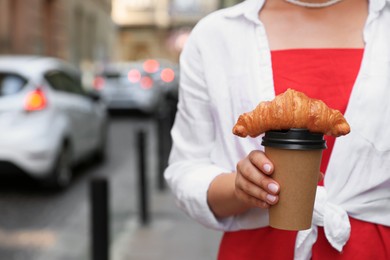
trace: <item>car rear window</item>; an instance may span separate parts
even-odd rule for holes
[[[23,89],[27,82],[27,80],[20,76],[16,74],[6,73],[0,73],[0,96],[7,96],[15,94],[19,92]]]

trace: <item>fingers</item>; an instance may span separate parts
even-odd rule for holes
[[[279,191],[279,187],[278,183],[268,176],[273,173],[273,165],[265,155],[263,152],[257,151],[252,152],[245,158],[238,163],[237,166],[238,177],[242,176],[245,180],[237,184],[242,184],[246,180],[256,185],[272,194],[276,195]]]
[[[238,175],[236,178],[236,190],[237,196],[239,196],[242,200],[246,200],[251,203],[249,204],[263,208],[268,208],[270,204],[271,205],[272,205],[276,204],[278,200],[278,196],[270,193],[266,189],[262,188],[251,182],[246,180],[241,176],[243,175]]]
[[[262,208],[266,208],[277,203],[278,199],[278,195],[280,188],[277,182],[274,181],[270,176],[273,172],[273,163],[267,158],[263,152],[259,151],[253,151],[245,158],[237,164],[237,171],[235,187],[236,187],[236,196],[241,200],[253,206]]]
[[[268,175],[272,174],[273,170],[273,165],[271,161],[267,158],[263,152],[259,151],[252,151],[248,156],[249,159],[252,164],[259,169],[264,173]]]
[[[236,195],[240,200],[245,202],[247,204],[252,206],[261,208],[266,209],[270,207],[270,203],[269,205],[267,202],[251,196],[246,193],[242,190],[237,189],[236,191]]]

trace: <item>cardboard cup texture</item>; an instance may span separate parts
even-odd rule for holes
[[[274,171],[272,178],[279,183],[280,187],[279,202],[275,205],[271,206],[269,210],[269,218],[270,226],[276,228],[286,230],[302,230],[309,229],[311,226],[316,191],[320,170],[320,166],[322,155],[322,150],[293,150],[270,147],[265,147],[265,153],[274,165]]]

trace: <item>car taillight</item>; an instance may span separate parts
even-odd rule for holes
[[[154,73],[158,71],[160,67],[160,65],[158,61],[153,59],[149,59],[145,61],[144,61],[143,65],[143,69],[148,73]]]
[[[138,83],[141,79],[142,77],[140,71],[136,69],[133,69],[128,72],[128,80],[132,83]]]
[[[28,111],[36,111],[43,110],[47,105],[47,101],[46,97],[44,93],[41,89],[35,89],[35,90],[29,93],[26,100],[25,106],[25,110]]]
[[[93,85],[96,90],[100,90],[104,87],[105,81],[103,77],[95,77],[93,84]]]
[[[175,78],[175,72],[171,69],[169,68],[167,68],[162,70],[160,75],[162,80],[166,83],[168,83],[172,82]]]
[[[152,78],[151,78],[147,76],[143,77],[142,77],[141,81],[140,84],[141,82],[141,87],[144,89],[151,89],[153,86],[153,82]]]

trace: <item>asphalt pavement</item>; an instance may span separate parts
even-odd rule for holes
[[[144,226],[138,217],[129,218],[121,232],[117,233],[113,242],[111,249],[111,260],[117,260],[200,260],[216,259],[221,233],[216,231],[210,230],[205,228],[188,217],[178,209],[174,205],[172,197],[168,190],[164,192],[154,192],[151,198],[150,221],[148,225]]]
[[[218,247],[222,233],[217,231],[207,229],[190,218],[176,207],[173,196],[168,187],[161,189],[160,180],[158,177],[160,164],[157,147],[158,143],[156,139],[164,137],[156,134],[157,130],[161,133],[162,129],[155,125],[156,129],[149,131],[149,142],[146,148],[146,158],[147,185],[148,223],[143,223],[140,208],[140,196],[138,192],[133,192],[133,205],[138,205],[137,209],[130,214],[126,214],[126,220],[113,221],[118,224],[113,229],[113,237],[111,247],[111,260],[117,260],[208,260],[216,259],[218,251]],[[113,211],[114,219],[123,206],[124,198],[114,198],[113,202],[117,204]],[[116,182],[113,185],[119,186],[126,182],[116,178]],[[139,181],[133,180],[133,187]],[[162,152],[167,154],[169,151],[163,149]],[[123,173],[118,176],[125,176]],[[136,189],[140,189],[139,185]]]
[[[81,166],[77,169],[75,180],[66,191],[55,193],[43,190],[26,180],[18,178],[0,179],[0,260],[93,260],[91,256],[91,214],[89,196],[89,183],[95,177],[105,177],[109,182],[110,236],[110,260],[166,260],[216,259],[221,234],[203,227],[190,219],[176,207],[172,195],[168,189],[160,191],[157,184],[158,161],[157,150],[157,125],[148,119],[125,117],[112,117],[109,129],[108,157],[105,163]],[[136,135],[139,130],[147,132],[147,141],[145,149],[147,154],[147,175],[149,194],[150,223],[146,227],[139,223],[138,197]]]

